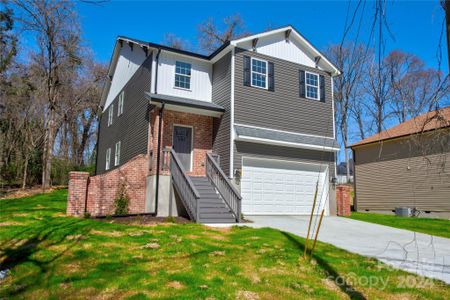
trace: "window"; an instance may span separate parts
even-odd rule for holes
[[[119,115],[123,114],[124,97],[124,91],[123,91],[119,94],[118,107],[118,115],[116,116],[121,116]]]
[[[267,62],[265,61],[252,58],[251,61],[251,85],[255,87],[258,87],[266,89],[267,87]]]
[[[115,164],[114,164],[115,166],[119,165],[120,161],[120,153],[121,147],[121,143],[120,141],[115,144]]]
[[[177,61],[176,63],[175,74],[175,87],[181,88],[184,89],[190,89],[191,69],[191,64]]]
[[[311,73],[307,72],[305,72],[306,99],[307,98],[312,99],[319,100],[319,78],[318,74]]]
[[[113,115],[114,105],[112,104],[109,109],[108,114],[108,126],[112,125],[113,121]]]
[[[110,168],[110,160],[111,152],[111,148],[108,148],[106,151],[106,157],[105,170],[109,170]]]

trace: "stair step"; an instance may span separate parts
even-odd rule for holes
[[[231,214],[231,213],[228,207],[202,207],[201,205],[200,210],[200,215],[217,213],[218,214]]]

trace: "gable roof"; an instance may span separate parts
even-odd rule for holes
[[[425,113],[391,128],[376,134],[351,145],[349,147],[353,148],[354,147],[372,143],[410,135],[423,132],[450,127],[450,106],[445,108],[430,112]]]
[[[287,32],[295,38],[311,52],[317,57],[319,57],[319,63],[323,64],[325,70],[330,72],[333,77],[341,74],[340,70],[333,64],[322,54],[305,38],[291,25],[281,27],[238,39],[226,42],[209,55],[204,55],[199,53],[183,50],[160,44],[140,40],[124,36],[117,36],[113,52],[108,69],[108,77],[111,79],[115,71],[116,66],[120,53],[118,44],[129,43],[137,45],[146,51],[153,49],[158,49],[183,55],[207,61],[214,62],[221,57],[221,54],[224,54],[231,50],[232,47],[236,47],[241,43],[246,41],[281,33],[282,32]],[[103,90],[100,103],[100,106],[104,106],[111,82],[107,81]]]

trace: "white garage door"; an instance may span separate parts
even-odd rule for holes
[[[317,202],[321,206],[315,212],[321,213],[322,207],[325,207],[325,213],[328,214],[328,165],[324,165],[307,164],[274,160],[247,158],[243,158],[243,165],[241,185],[242,203],[242,210],[244,214],[259,214],[263,215],[280,214],[299,215],[310,214],[313,202],[317,180],[319,180],[319,186]]]

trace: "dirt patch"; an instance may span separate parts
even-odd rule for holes
[[[158,243],[152,242],[147,244],[143,246],[142,245],[142,249],[159,249],[160,247],[160,245]]]
[[[111,237],[120,237],[124,235],[124,233],[117,231],[105,231],[91,230],[90,232],[91,234],[104,236]]]
[[[257,293],[249,291],[238,291],[236,297],[236,299],[245,300],[255,300],[260,299]]]
[[[5,221],[7,222],[0,222],[0,227],[5,226],[20,226],[23,224],[19,222],[9,221]]]
[[[24,189],[14,188],[16,189],[8,189],[0,190],[0,200],[6,199],[10,199],[26,197],[32,196],[37,194],[46,193],[44,194],[50,193],[56,190],[67,188],[66,186],[55,186],[48,189],[44,192],[43,191],[41,187],[42,186],[35,186],[35,187]]]
[[[167,284],[167,285],[169,288],[178,289],[176,290],[183,289],[185,286],[180,282],[176,281],[172,281]]]
[[[181,217],[156,217],[149,215],[139,215],[135,216],[125,216],[115,217],[101,218],[97,218],[97,220],[105,222],[117,224],[134,225],[148,225],[150,226],[155,225],[159,225],[182,224],[191,223],[191,221],[185,218]]]

